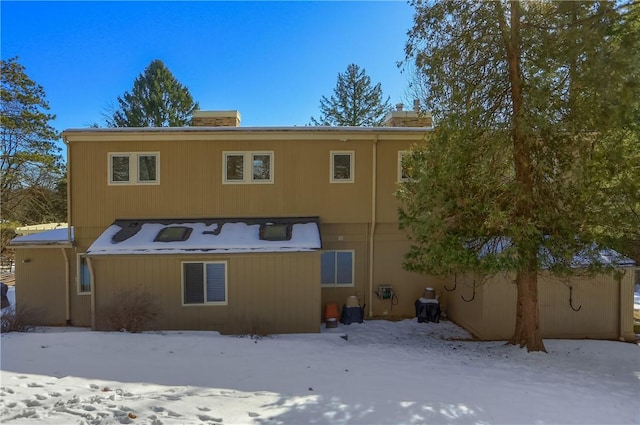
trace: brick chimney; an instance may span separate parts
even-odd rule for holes
[[[240,114],[237,110],[219,111],[198,111],[193,112],[193,126],[198,126],[221,127],[225,126],[230,127],[240,127]]]
[[[400,103],[396,105],[396,110],[388,113],[385,118],[385,127],[432,127],[432,118],[430,113],[420,111],[419,105],[419,101],[415,100],[414,103],[414,111],[403,111],[403,104]]]

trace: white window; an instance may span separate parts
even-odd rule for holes
[[[182,262],[182,282],[183,290],[182,301],[183,305],[227,305],[227,285],[226,262]]]
[[[154,184],[159,184],[159,152],[143,152],[137,153],[109,153],[109,185],[131,185]]]
[[[223,183],[273,183],[274,155],[272,151],[260,152],[246,152],[223,152]]]
[[[324,286],[354,286],[354,251],[344,251],[338,250],[336,251],[324,251],[321,255],[321,284]]]
[[[78,294],[91,294],[91,277],[86,257],[83,256],[83,254],[77,254],[77,290]]]
[[[410,181],[410,167],[406,164],[405,160],[408,156],[410,152],[408,151],[398,151],[397,177],[398,182]]]
[[[330,181],[333,183],[350,183],[354,182],[355,171],[354,168],[354,151],[331,151],[330,154],[331,158],[330,171]]]

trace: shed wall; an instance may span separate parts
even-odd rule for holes
[[[540,321],[540,327],[543,338],[633,339],[632,311],[633,307],[633,271],[628,267],[619,282],[613,275],[599,275],[586,277],[573,277],[567,282],[554,278],[547,272],[541,273],[538,278]],[[469,303],[463,302],[460,297],[452,297],[453,305],[450,311],[451,318],[484,340],[504,340],[510,338],[515,326],[517,290],[514,280],[516,275],[509,273],[495,275],[477,290],[475,300]],[[569,304],[570,285],[572,289],[572,306],[579,311],[574,311]],[[463,295],[460,291],[470,292],[459,284],[456,293]]]
[[[25,312],[34,325],[52,326],[65,325],[66,319],[66,306],[65,289],[66,275],[63,248],[41,248],[25,249],[21,248],[15,250],[16,268],[16,310]],[[70,256],[72,250],[66,249]]]

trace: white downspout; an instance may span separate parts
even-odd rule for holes
[[[96,330],[96,294],[95,296],[96,288],[96,283],[93,265],[91,257],[86,257],[88,267],[90,276],[91,286],[91,290],[90,294],[91,300],[91,326],[92,330]]]
[[[369,317],[373,317],[373,287],[374,257],[374,239],[377,216],[376,218],[377,186],[377,182],[376,178],[377,174],[377,150],[378,136],[377,133],[373,141],[372,160],[372,190],[371,221],[371,226],[369,238],[369,309],[368,313]]]
[[[71,323],[70,316],[70,265],[68,256],[66,252],[66,248],[62,248],[62,252],[64,257],[65,263],[65,290],[66,294],[65,301],[65,323],[68,327]]]
[[[70,146],[66,136],[63,136],[63,142],[66,146],[66,162],[67,184],[67,241],[70,246],[72,246],[74,242],[72,239],[72,228],[71,205],[71,176],[70,153]],[[70,292],[71,282],[70,266],[68,256],[64,248],[63,249],[63,254],[65,258],[65,284],[66,294],[65,298],[66,308],[66,326],[71,324],[70,300],[71,296]]]
[[[73,245],[72,234],[72,220],[71,197],[71,175],[70,152],[70,145],[65,135],[63,138],[63,142],[66,146],[66,157],[67,179],[67,221],[68,225],[67,230],[67,237],[69,245]]]

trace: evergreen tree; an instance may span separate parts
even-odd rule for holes
[[[372,87],[370,77],[366,75],[365,70],[354,64],[350,64],[345,73],[339,73],[333,95],[329,98],[322,96],[320,103],[321,116],[317,118],[311,117],[311,124],[319,126],[382,126],[385,116],[391,109],[388,96],[384,101],[380,82]]]
[[[172,74],[160,60],[153,60],[145,70],[135,80],[131,93],[125,92],[123,96],[117,98],[119,107],[105,123],[110,127],[175,127],[186,126],[191,123],[193,111],[198,109],[198,103],[194,101],[187,87],[183,86]]]
[[[49,107],[43,88],[28,77],[23,66],[18,62],[18,58],[12,58],[6,61],[1,60],[1,114],[2,153],[0,159],[0,166],[2,173],[0,183],[0,206],[3,223],[13,222],[24,225],[39,223],[45,221],[66,221],[66,194],[65,197],[65,211],[53,211],[50,204],[50,196],[59,181],[64,178],[60,147],[55,143],[59,135],[49,123],[56,116],[48,113]]]
[[[515,271],[517,291],[516,326],[509,343],[524,346],[530,351],[545,351],[539,327],[537,276],[542,268],[562,277],[576,273],[574,258],[588,259],[590,271],[606,270],[597,252],[604,246],[614,246],[621,238],[639,234],[640,224],[640,20],[638,4],[614,2],[470,2],[464,1],[428,2],[412,1],[416,11],[406,47],[406,60],[413,62],[428,84],[423,102],[433,113],[437,129],[410,155],[406,165],[412,172],[412,180],[402,184],[397,194],[402,203],[400,222],[414,243],[404,262],[409,270],[435,274],[473,273],[484,277],[502,271]]]

